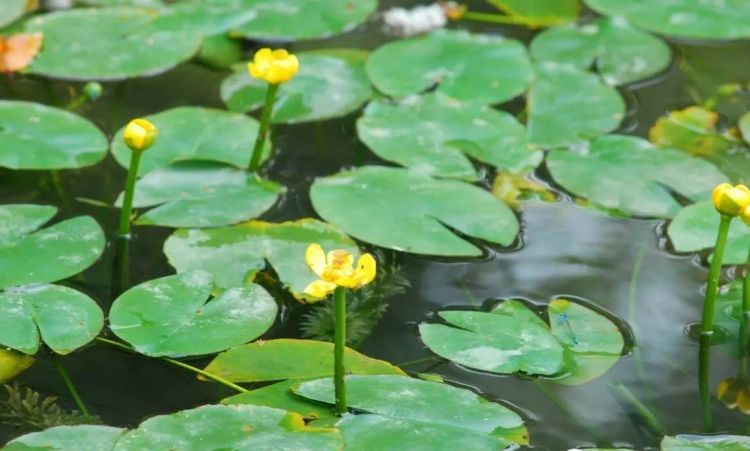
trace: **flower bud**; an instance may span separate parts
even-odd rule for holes
[[[730,216],[738,216],[746,206],[750,205],[750,190],[744,185],[739,185],[733,186],[728,183],[722,183],[715,188],[712,193],[712,202],[717,211],[722,214]]]
[[[126,126],[123,134],[123,138],[128,147],[134,151],[145,151],[153,145],[158,135],[158,130],[152,123],[145,119],[134,119]]]
[[[248,72],[252,77],[265,80],[267,83],[277,85],[291,80],[299,70],[299,62],[296,56],[283,49],[272,50],[268,48],[261,48],[254,56],[253,61],[248,64]]]
[[[102,95],[103,89],[101,84],[97,82],[89,82],[84,86],[83,91],[84,96],[90,101],[94,101],[98,99]]]
[[[10,380],[32,365],[34,359],[29,356],[12,350],[0,349],[0,384]]]

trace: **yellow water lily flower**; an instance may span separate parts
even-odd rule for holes
[[[249,73],[252,77],[264,80],[271,84],[277,85],[291,80],[299,70],[299,62],[296,56],[283,49],[272,50],[268,48],[261,48],[254,56],[253,61],[248,64],[248,69]]]
[[[134,151],[145,151],[153,145],[158,135],[158,130],[154,124],[147,120],[138,118],[131,121],[128,124],[125,128],[123,134],[123,138],[128,147]]]
[[[0,384],[10,380],[32,365],[34,359],[29,356],[12,350],[0,349]]]
[[[717,396],[722,403],[727,407],[731,409],[738,408],[743,414],[750,415],[750,381],[742,378],[729,378],[721,381],[717,387]]]
[[[368,284],[374,280],[376,273],[376,262],[373,256],[368,253],[361,255],[357,262],[356,268],[353,267],[354,259],[353,255],[345,250],[331,250],[327,255],[319,244],[311,244],[306,251],[305,259],[310,269],[321,278],[305,287],[304,293],[316,298],[324,298],[332,292],[339,286],[351,289],[357,289],[364,285]]]
[[[717,211],[722,214],[730,216],[738,216],[742,210],[750,204],[750,190],[746,186],[741,184],[733,186],[728,183],[722,183],[715,188],[712,193],[712,202]]]

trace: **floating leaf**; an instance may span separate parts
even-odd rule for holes
[[[12,23],[21,17],[26,13],[28,0],[3,0],[3,7],[0,11],[0,28]]]
[[[529,151],[525,128],[512,115],[479,104],[459,102],[439,94],[428,94],[421,97],[407,99],[399,103],[382,100],[371,102],[357,123],[357,130],[360,139],[379,156],[421,172],[437,176],[473,179],[477,177],[475,169],[466,155],[499,168],[518,173],[535,168],[543,158],[542,151]]]
[[[58,451],[99,451],[112,450],[117,440],[123,433],[124,429],[109,426],[91,425],[77,425],[73,426],[60,426],[49,428],[43,431],[30,433],[17,438],[9,442],[3,449],[7,451],[39,450]]]
[[[248,8],[248,0],[190,0],[172,4],[165,8],[159,8],[159,13],[157,17],[145,26],[141,33],[150,34],[169,32],[180,33],[188,32],[204,36],[209,36],[222,34],[233,28],[238,27],[257,16],[257,11]]]
[[[732,146],[732,137],[719,134],[717,127],[719,117],[717,113],[699,106],[691,106],[685,109],[672,111],[666,116],[659,118],[649,132],[649,140],[659,146],[675,148],[683,150],[694,155],[709,156],[724,152]]]
[[[471,368],[498,373],[508,373],[523,372],[531,374],[550,375],[561,372],[563,361],[563,349],[550,332],[546,323],[519,301],[510,300],[500,304],[498,308],[489,313],[476,311],[442,311],[437,314],[451,325],[422,323],[419,327],[421,339],[433,352],[452,361]]]
[[[322,120],[343,116],[361,108],[372,96],[372,89],[363,65],[368,53],[351,50],[339,50],[323,52],[311,52],[299,54],[300,68],[298,73],[290,82],[280,85],[274,106],[272,123],[292,123]],[[233,111],[246,112],[260,108],[264,104],[267,85],[264,81],[249,76],[246,65],[242,65],[221,83],[221,96],[228,108]]]
[[[612,16],[622,16],[637,27],[669,36],[700,39],[740,39],[750,37],[750,3],[744,0],[709,0],[705,1],[685,0],[585,0],[589,7],[602,14]]]
[[[662,71],[669,65],[671,54],[668,45],[658,38],[648,33],[634,28],[626,21],[621,18],[602,18],[584,25],[568,25],[551,29],[539,34],[531,43],[531,54],[538,63],[551,62],[570,66],[582,70],[595,67],[607,84],[616,85],[634,82],[648,78]]]
[[[578,18],[581,8],[578,0],[488,0],[489,3],[498,8],[513,18],[529,27],[534,28],[552,26],[562,23],[574,21]]]
[[[37,32],[35,33],[17,33],[6,37],[0,36],[0,71],[7,74],[24,70],[31,62],[38,53],[42,46],[43,38],[42,33]]]
[[[579,145],[617,128],[624,116],[625,104],[616,89],[605,84],[596,75],[570,67],[554,63],[544,63],[537,66],[537,79],[532,83],[528,96],[529,119],[527,124],[530,142],[541,147],[562,147]]]
[[[460,428],[486,435],[503,438],[518,443],[524,443],[525,429],[521,417],[509,409],[499,404],[489,402],[470,391],[445,384],[420,380],[402,376],[386,375],[351,375],[346,377],[347,399],[349,407],[382,416],[390,419],[415,421],[440,426]],[[334,390],[332,378],[324,378],[301,383],[294,391],[299,395],[321,402],[334,403]]]
[[[114,451],[125,451],[160,450],[165,449],[187,451],[220,450],[244,450],[255,449],[328,451],[342,448],[342,439],[339,431],[332,429],[308,427],[299,415],[282,410],[250,405],[208,405],[168,415],[161,415],[146,420],[135,430],[126,433],[117,441]]]
[[[662,440],[661,447],[661,451],[738,451],[750,449],[750,437],[733,435],[714,435],[708,436],[686,435],[680,435],[673,437],[667,436]]]
[[[277,41],[324,38],[350,30],[366,20],[377,9],[377,0],[248,0],[245,8],[250,8],[257,13],[255,17],[236,30],[236,33],[248,38],[267,41]]]
[[[103,326],[103,313],[94,300],[84,294],[70,288],[54,285],[41,284],[8,289],[0,292],[0,345],[15,349],[30,355],[36,353],[42,341],[58,354],[67,354],[86,344],[95,338]]]
[[[209,229],[180,229],[173,233],[164,244],[164,251],[172,266],[179,272],[197,269],[208,271],[214,276],[216,285],[220,288],[228,288],[240,286],[268,264],[275,270],[281,282],[299,299],[307,299],[303,289],[317,278],[306,265],[304,257],[307,246],[311,243],[319,243],[324,249],[345,249],[357,256],[359,252],[354,242],[337,229],[317,220],[304,219],[276,224],[259,221],[254,221],[230,227]]]
[[[110,328],[117,336],[129,343],[139,352],[151,356],[165,356],[176,357],[214,353],[253,340],[268,330],[275,320],[278,309],[275,300],[259,285],[250,285],[229,289],[207,302],[213,286],[211,274],[201,271],[189,271],[183,273],[151,280],[129,289],[115,300],[109,314]]]
[[[85,119],[70,112],[32,102],[0,100],[0,166],[15,169],[34,170],[79,168],[95,164],[105,157],[108,145],[106,137],[97,127]]]
[[[420,254],[455,256],[481,256],[480,249],[454,234],[448,227],[468,236],[503,245],[512,243],[519,231],[519,224],[512,210],[489,193],[477,187],[460,181],[435,179],[426,175],[398,168],[367,166],[316,180],[311,189],[311,199],[316,210],[324,219],[340,227],[353,237],[385,248]]]
[[[157,168],[164,167],[181,160],[201,160],[222,162],[241,168],[248,167],[252,149],[257,135],[259,125],[257,121],[245,115],[218,110],[196,107],[179,107],[144,117],[159,129],[160,135],[153,147],[143,154],[138,174],[143,175]],[[123,129],[117,132],[112,142],[112,152],[116,160],[124,167],[129,167],[131,152],[122,139]]]
[[[547,158],[547,165],[555,181],[573,194],[584,198],[600,207],[633,216],[668,218],[674,216],[681,208],[679,202],[672,196],[672,192],[691,199],[700,199],[727,178],[709,162],[691,156],[681,151],[670,149],[658,149],[648,142],[639,138],[619,135],[610,135],[598,139],[582,152],[552,151]]]
[[[501,103],[519,95],[525,91],[533,77],[533,71],[525,48],[520,42],[495,36],[472,34],[465,31],[449,30],[437,30],[422,36],[392,42],[380,47],[371,54],[366,66],[368,74],[378,90],[392,97],[402,97],[423,92],[435,86],[435,91],[462,101],[475,101],[490,104]]]
[[[250,404],[282,409],[299,414],[306,419],[318,419],[331,418],[334,416],[333,411],[330,407],[324,404],[312,401],[294,394],[291,388],[301,382],[294,378],[269,385],[243,393],[226,398],[221,401],[224,404]]]
[[[146,207],[156,207],[138,217],[136,223],[142,225],[155,225],[171,227],[214,227],[232,224],[248,220],[261,214],[272,206],[285,189],[276,183],[259,178],[256,174],[246,172],[220,163],[189,161],[183,161],[166,167],[153,170],[137,182],[135,192],[133,206],[137,208]],[[123,193],[117,200],[117,205],[121,206]]]
[[[80,3],[87,6],[98,7],[132,6],[139,7],[160,9],[164,7],[162,0],[77,0],[76,3]]]

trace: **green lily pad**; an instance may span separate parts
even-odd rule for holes
[[[388,418],[378,415],[364,414],[366,415],[346,415],[337,423],[337,427],[341,432],[344,439],[345,449],[360,450],[394,450],[398,449],[419,450],[449,450],[496,451],[504,448],[510,444],[506,441],[498,437],[493,437],[462,428],[421,422],[403,418]]]
[[[206,371],[220,376],[233,382],[258,382],[291,379],[303,379],[333,376],[333,343],[311,340],[287,339],[277,339],[251,343],[233,348],[220,354],[206,367]],[[387,362],[368,357],[347,347],[345,353],[345,364],[348,374],[383,374],[406,375],[399,368]]]
[[[660,146],[679,149],[694,155],[709,157],[725,152],[733,146],[735,138],[728,134],[718,134],[717,125],[720,116],[715,112],[700,106],[691,106],[684,109],[672,111],[667,115],[659,118],[649,132],[650,141]]]
[[[658,38],[646,32],[634,28],[623,18],[602,18],[584,25],[568,25],[551,29],[539,34],[531,43],[531,54],[538,63],[550,62],[567,65],[584,71],[594,66],[608,85],[618,85],[644,80],[661,72],[670,64],[671,53],[668,45]]]
[[[548,155],[547,165],[553,178],[564,188],[573,194],[586,199],[597,206],[631,216],[666,218],[674,216],[681,208],[680,203],[673,197],[672,192],[691,199],[702,199],[718,184],[725,181],[726,177],[717,168],[707,161],[693,157],[679,150],[655,148],[652,144],[639,138],[619,135],[600,137],[587,148],[579,152],[553,151]]]
[[[140,8],[119,8],[106,8],[75,9],[37,16],[26,23],[26,31],[31,32],[43,32],[45,45],[28,70],[32,73],[63,79],[84,80],[118,80],[127,78],[161,73],[192,57],[199,50],[201,39],[200,34],[185,32],[149,32],[146,26],[154,17],[153,11]]]
[[[477,178],[476,170],[467,156],[514,173],[525,172],[536,167],[543,158],[543,152],[529,150],[524,126],[508,113],[492,109],[481,104],[461,103],[440,94],[428,94],[421,97],[407,99],[397,104],[383,99],[370,103],[357,123],[358,137],[374,152],[381,157],[423,173],[444,177],[455,177],[469,179]]]
[[[696,252],[706,249],[710,249],[715,246],[720,219],[720,215],[715,209],[710,201],[703,201],[687,206],[679,211],[666,230],[676,252]],[[744,264],[747,259],[748,248],[750,247],[750,228],[738,219],[731,222],[728,239],[723,261],[723,265],[733,265]]]
[[[750,449],[750,437],[734,435],[716,435],[708,436],[686,435],[680,435],[673,437],[667,436],[662,440],[661,447],[661,451],[738,451]]]
[[[61,426],[53,427],[37,432],[30,433],[19,437],[9,442],[3,449],[8,451],[37,450],[60,451],[100,451],[111,450],[125,429],[107,426],[93,425],[76,425],[74,426]]]
[[[241,168],[248,166],[259,126],[256,120],[245,115],[218,110],[196,107],[179,107],[144,117],[151,122],[159,129],[159,137],[153,146],[143,154],[138,174],[143,175],[157,168],[164,167],[181,160],[200,160],[221,162]],[[130,166],[131,152],[122,139],[123,128],[116,133],[112,143],[112,153],[116,160],[125,168]],[[271,146],[267,142],[266,149]]]
[[[316,220],[304,219],[276,224],[259,221],[252,221],[230,227],[207,229],[181,229],[174,232],[165,242],[164,251],[171,265],[179,272],[197,269],[207,271],[214,276],[218,288],[240,287],[268,264],[276,271],[280,280],[298,300],[309,298],[303,292],[307,285],[317,279],[305,262],[305,252],[310,243],[319,243],[325,250],[344,249],[356,256],[359,252],[354,242],[336,228]]]
[[[299,54],[300,69],[297,75],[289,82],[281,85],[277,94],[272,119],[273,123],[292,123],[322,120],[343,116],[361,108],[372,96],[372,89],[364,67],[364,61],[367,56],[366,52],[341,50],[328,53],[312,52]],[[245,112],[257,109],[263,106],[268,83],[250,76],[245,65],[241,65],[237,70],[223,81],[221,87],[221,96],[230,111]]]
[[[278,308],[273,298],[259,285],[250,285],[229,289],[207,302],[213,287],[212,275],[202,271],[189,271],[183,273],[151,280],[129,289],[115,300],[109,314],[110,328],[117,336],[129,343],[139,352],[146,355],[178,357],[214,353],[253,340],[268,330],[275,320]]]
[[[530,374],[551,375],[561,371],[563,362],[563,349],[553,335],[544,321],[519,301],[510,300],[504,302],[496,309],[489,313],[476,311],[442,311],[437,314],[451,325],[422,323],[419,327],[421,339],[436,354],[467,367],[497,373],[507,373],[524,372]]]
[[[426,175],[404,169],[374,166],[366,166],[316,180],[312,186],[310,195],[314,208],[325,220],[341,228],[350,235],[360,240],[390,249],[420,254],[452,256],[477,256],[482,254],[480,249],[454,234],[448,227],[468,236],[503,245],[512,243],[519,231],[519,224],[511,209],[488,192],[462,181],[436,179]]]
[[[253,39],[272,41],[279,41],[323,38],[348,31],[366,20],[377,9],[377,0],[248,0],[246,5],[258,14],[242,26],[235,30],[237,34]]]
[[[740,119],[739,124],[739,128],[741,132],[743,139],[750,145],[750,113],[745,113]]]
[[[146,420],[135,430],[126,433],[116,443],[114,451],[170,450],[193,451],[216,450],[244,450],[255,449],[328,451],[342,448],[342,439],[339,431],[332,429],[308,427],[299,415],[281,410],[266,407],[249,405],[209,405],[168,415],[161,415]]]
[[[18,101],[0,101],[0,166],[12,169],[38,170],[79,168],[95,164],[102,160],[106,154],[108,145],[107,139],[97,127],[82,117],[66,111],[32,102]]]
[[[663,35],[687,38],[724,40],[750,38],[750,4],[744,0],[710,0],[706,1],[684,0],[585,0],[589,7],[602,14],[612,16],[622,16],[635,26]]]
[[[217,227],[245,221],[258,216],[271,207],[285,190],[281,185],[260,178],[255,174],[219,163],[191,161],[184,161],[151,171],[136,183],[133,206],[137,208],[148,207],[156,207],[139,216],[135,222],[140,225],[154,225],[170,227]],[[122,193],[115,204],[121,207],[123,194]]]
[[[490,436],[503,438],[517,443],[521,442],[520,437],[525,435],[525,429],[522,418],[511,410],[499,404],[489,402],[470,391],[445,384],[392,375],[351,375],[346,377],[347,400],[349,407],[391,419],[415,421],[435,425],[459,428]],[[294,391],[299,395],[321,402],[334,403],[334,390],[332,378],[324,378],[301,383]]]
[[[301,382],[297,379],[291,379],[272,384],[243,393],[226,398],[221,401],[222,404],[250,404],[282,409],[299,414],[306,419],[323,419],[334,417],[333,411],[328,405],[309,400],[294,394],[291,389]]]
[[[21,17],[26,13],[27,4],[27,0],[4,0],[2,9],[0,9],[0,28],[12,23]]]
[[[519,22],[529,27],[534,28],[551,26],[573,21],[577,19],[580,13],[581,8],[579,0],[488,0],[489,3],[498,8]]]
[[[550,62],[537,65],[537,77],[531,86],[527,100],[529,117],[527,126],[530,140],[533,144],[543,147],[565,147],[579,145],[617,128],[625,115],[625,104],[616,89],[607,85],[596,75],[564,65]]]
[[[73,289],[61,286],[44,284],[37,284],[20,287],[10,288],[0,292],[0,345],[17,350],[30,355],[36,353],[42,341],[58,354],[67,354],[88,343],[96,337],[103,325],[103,314],[96,302],[86,295]]]
[[[160,9],[158,16],[146,26],[142,33],[151,34],[168,32],[179,33],[189,32],[203,36],[210,36],[224,33],[243,24],[257,16],[257,12],[248,7],[248,0],[184,0]]]
[[[46,283],[58,281],[79,273],[94,263],[101,256],[105,243],[103,232],[95,220],[87,216],[69,219],[40,230],[36,230],[53,216],[55,211],[52,206],[20,205],[0,205],[0,283],[0,289],[10,287],[38,283]]]
[[[160,0],[76,0],[76,3],[80,3],[87,6],[98,7],[132,6],[136,7],[153,8],[160,9],[164,7],[164,3]]]
[[[435,86],[435,91],[462,101],[474,101],[490,104],[497,104],[511,99],[523,93],[533,78],[533,71],[525,47],[520,42],[495,36],[474,34],[457,30],[437,30],[422,36],[391,42],[380,47],[371,54],[366,66],[368,75],[377,89],[383,93],[393,97],[402,97],[423,92]]]

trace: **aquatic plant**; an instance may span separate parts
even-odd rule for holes
[[[152,123],[145,119],[133,119],[126,127],[123,134],[123,139],[126,144],[131,150],[131,156],[124,193],[125,193],[121,210],[119,226],[118,232],[121,237],[126,237],[130,234],[131,215],[134,195],[135,185],[138,173],[140,161],[144,151],[148,150],[154,143],[158,135],[158,130]]]

